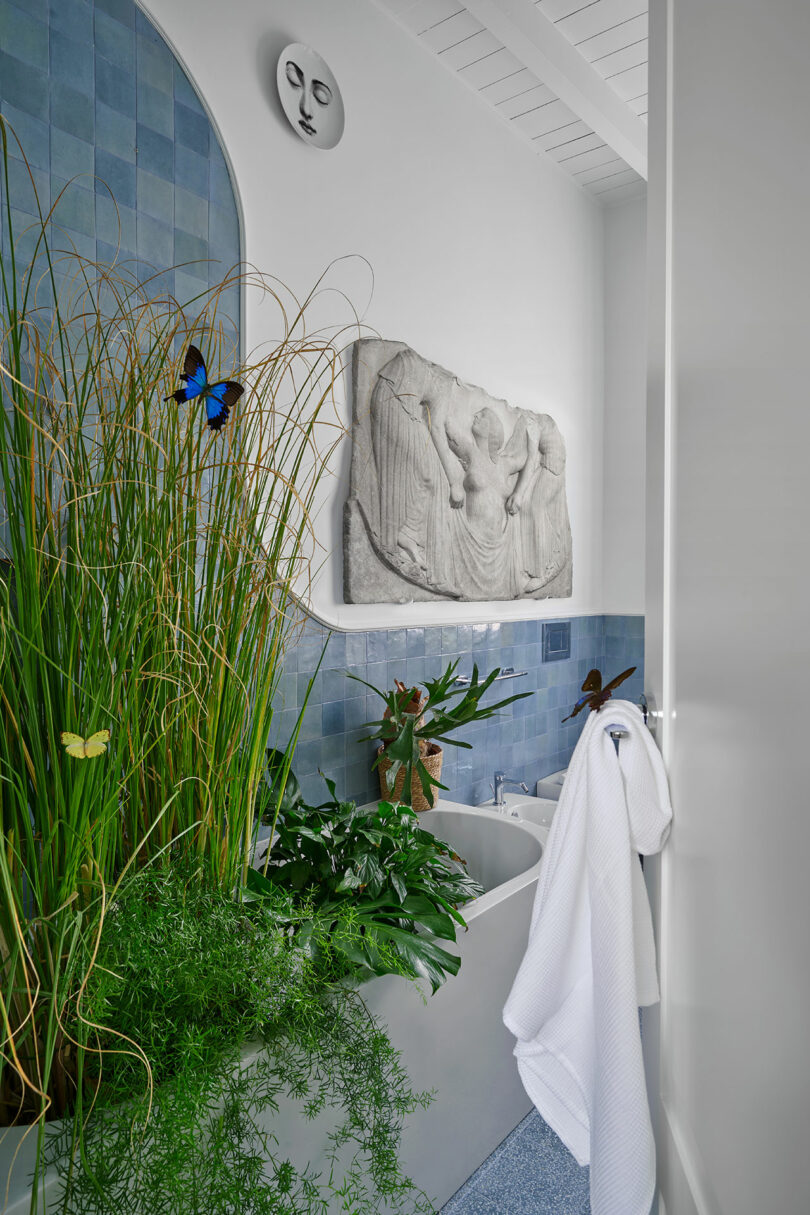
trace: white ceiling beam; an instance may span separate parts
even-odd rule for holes
[[[613,90],[584,57],[535,6],[532,0],[462,0],[466,8],[514,55],[545,84],[580,118],[646,180],[647,176],[647,133],[645,124]]]

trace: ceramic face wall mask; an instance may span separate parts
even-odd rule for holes
[[[344,130],[344,108],[339,88],[333,74],[321,56],[304,44],[289,44],[280,55],[277,68],[277,85],[281,104],[292,127],[304,141],[322,149],[332,148],[339,142]]]

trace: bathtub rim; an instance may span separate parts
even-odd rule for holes
[[[467,925],[538,878],[543,861],[548,833],[545,829],[529,822],[508,816],[494,810],[438,798],[434,808],[419,813],[420,819],[438,810],[495,820],[507,830],[518,830],[528,834],[540,844],[541,854],[537,861],[518,874],[460,907],[460,912]],[[371,801],[368,806],[377,804]],[[451,845],[453,841],[447,840]]]

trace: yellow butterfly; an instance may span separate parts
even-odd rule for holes
[[[61,733],[61,742],[65,746],[67,754],[80,759],[96,757],[106,752],[106,746],[110,739],[110,731],[106,729],[94,733],[85,740],[82,736],[66,731]]]

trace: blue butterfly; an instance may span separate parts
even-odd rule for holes
[[[244,391],[243,386],[231,380],[213,384],[208,383],[205,365],[202,355],[198,348],[192,344],[189,347],[184,360],[184,371],[179,377],[186,384],[167,397],[163,401],[175,400],[178,404],[190,401],[196,397],[201,397],[205,403],[208,426],[215,431],[219,431],[227,420],[229,412]]]

